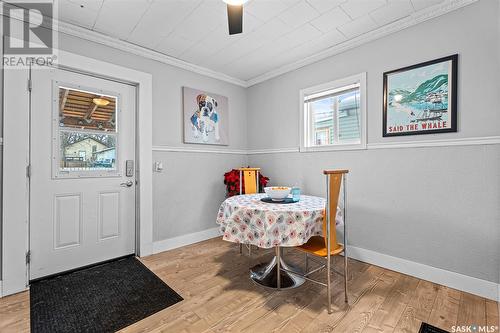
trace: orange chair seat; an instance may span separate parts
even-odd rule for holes
[[[325,242],[324,237],[320,236],[312,236],[308,241],[308,242],[300,246],[296,247],[297,249],[317,256],[326,257],[327,255],[327,248]],[[335,248],[331,249],[330,255],[337,255],[343,251],[343,246],[339,244]]]

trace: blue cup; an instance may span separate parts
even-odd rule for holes
[[[298,202],[300,199],[300,188],[298,187],[293,187],[291,191],[292,196],[292,200],[295,202]]]

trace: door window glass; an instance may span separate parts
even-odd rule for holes
[[[81,130],[88,130],[106,132],[116,132],[116,97],[99,94],[62,87],[59,87],[59,107],[60,127],[65,128],[73,128]]]
[[[58,146],[58,163],[57,167],[59,176],[71,174],[75,176],[98,176],[100,172],[117,172],[117,104],[118,100],[116,96],[66,87],[58,85],[58,111],[57,128],[55,136]]]

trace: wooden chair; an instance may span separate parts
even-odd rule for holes
[[[239,186],[240,191],[240,195],[245,194],[254,194],[259,193],[259,176],[260,168],[238,168],[240,173],[239,177],[240,181]],[[251,245],[249,244],[247,245],[249,256],[251,255]],[[243,245],[241,242],[239,245],[239,251],[241,255],[242,249]]]
[[[326,213],[323,222],[323,236],[314,236],[309,239],[308,242],[295,248],[301,251],[305,252],[305,271],[304,275],[298,274],[292,271],[286,270],[287,272],[299,275],[308,280],[327,287],[328,307],[328,313],[332,313],[331,304],[331,257],[340,254],[344,254],[344,282],[345,302],[348,303],[347,286],[347,264],[348,260],[346,248],[347,244],[346,231],[345,199],[346,187],[345,181],[348,170],[326,170],[323,172],[326,176],[327,184],[327,196]],[[344,209],[343,214],[344,224],[343,245],[337,243],[336,228],[336,216],[341,186],[343,182],[343,187]],[[308,255],[326,259],[326,264],[308,272]],[[312,279],[307,276],[326,267],[327,280],[326,284]]]

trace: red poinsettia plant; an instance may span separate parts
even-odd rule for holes
[[[239,195],[240,191],[240,171],[236,169],[232,169],[232,170],[224,174],[224,183],[226,187],[227,198],[235,195]],[[262,192],[264,187],[266,186],[269,181],[269,178],[264,176],[259,172],[259,192]],[[243,189],[244,187],[244,178],[242,181]]]

